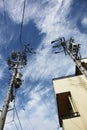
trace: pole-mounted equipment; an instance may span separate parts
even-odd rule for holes
[[[63,36],[62,38],[60,38],[51,42],[51,44],[56,44],[58,45],[53,45],[53,48],[57,48],[60,50],[57,52],[55,52],[55,54],[59,53],[64,52],[66,56],[68,54],[73,60],[78,68],[85,77],[87,78],[87,68],[83,66],[85,65],[84,64],[81,60],[80,48],[80,44],[76,43],[74,39],[71,37],[69,41],[67,42]]]
[[[9,86],[7,95],[4,103],[3,108],[1,112],[0,121],[0,130],[3,130],[4,129],[5,119],[6,121],[6,116],[8,111],[9,105],[10,102],[14,100],[14,96],[13,91],[14,88],[17,89],[21,86],[22,82],[22,75],[20,71],[19,70],[21,69],[26,65],[27,59],[26,53],[24,52],[16,51],[18,52],[12,52],[11,56],[12,57],[8,58],[7,63],[9,68],[12,72],[13,73],[12,76]]]

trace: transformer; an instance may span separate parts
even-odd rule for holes
[[[15,82],[14,86],[15,84],[15,88],[19,88],[20,87],[22,83],[22,79],[20,78],[22,78],[22,74],[18,72],[17,73],[15,78]]]

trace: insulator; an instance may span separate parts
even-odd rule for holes
[[[52,47],[54,48],[59,47],[57,46],[59,45],[55,45],[55,46]]]
[[[15,52],[12,52],[11,57],[12,55],[12,59],[16,59],[17,55]]]
[[[21,52],[19,50],[17,53],[18,54],[16,55],[21,57]]]
[[[51,45],[52,44],[56,41],[51,41]]]
[[[24,58],[26,57],[26,53],[23,51],[21,55],[23,59]]]
[[[26,55],[23,55],[23,60],[26,60],[27,56],[26,58]]]
[[[7,60],[7,64],[10,66],[12,62],[11,61],[9,57]]]
[[[71,37],[70,40],[70,42],[74,42],[74,38]]]
[[[27,62],[24,60],[22,62],[23,67],[24,66],[25,66]]]

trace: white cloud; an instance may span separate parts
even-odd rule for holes
[[[36,88],[40,88],[41,84],[37,85],[39,86],[36,86],[35,90],[31,92],[30,96],[31,98],[31,100],[26,103],[24,109],[20,108],[22,109],[18,110],[18,113],[20,121],[22,125],[23,129],[27,130],[32,129],[41,130],[48,129],[53,130],[59,128],[59,127],[56,114],[54,114],[55,109],[52,108],[54,108],[52,104],[50,103],[53,101],[45,102],[41,100],[41,96],[44,94],[42,92],[41,95],[39,93],[41,92],[38,92]],[[5,126],[5,130],[11,130],[11,129],[15,130],[15,127],[14,122],[9,123],[11,124],[6,124]],[[12,121],[13,119],[13,114],[12,110],[9,114],[8,112],[8,117],[6,122]],[[17,118],[15,114],[15,118],[14,119],[18,128],[19,130],[20,128],[20,126]],[[52,100],[54,100],[53,98]]]
[[[4,74],[4,70],[6,69],[6,65],[3,57],[2,56],[1,54],[0,57],[0,78],[1,80]]]
[[[12,20],[17,23],[20,23],[22,19],[23,11],[24,4],[24,0],[10,0],[8,1],[3,2],[6,3],[5,4],[5,8],[6,12],[9,16],[11,19]],[[26,0],[25,7],[26,5],[25,9],[24,22],[24,24],[28,22],[29,22],[30,19],[32,19],[32,16],[33,18],[36,13],[39,7],[37,6],[39,6],[35,1],[35,4],[31,2],[28,2],[28,0]],[[1,12],[2,11],[4,10],[3,4],[2,2],[1,10],[2,8]]]
[[[72,73],[72,70],[74,73],[74,68],[71,60],[63,54],[56,55],[52,54],[52,51],[50,43],[52,39],[53,40],[61,36],[65,36],[67,40],[70,36],[74,36],[78,41],[84,45],[82,47],[86,53],[87,51],[85,46],[86,44],[86,34],[81,34],[81,33],[75,24],[72,24],[66,17],[70,10],[70,6],[72,2],[72,0],[55,0],[53,1],[47,0],[45,1],[50,3],[48,4],[47,4],[43,1],[38,1],[33,3],[27,1],[26,5],[25,16],[25,21],[26,25],[29,21],[29,20],[33,19],[36,26],[40,31],[41,33],[45,33],[46,34],[37,50],[37,54],[29,60],[27,65],[23,72],[23,76],[24,80],[28,79],[28,77],[31,81],[40,80],[40,82],[47,81],[50,79],[50,83],[52,78],[56,78],[59,76],[68,75]],[[40,93],[42,94],[39,94],[37,90],[45,84],[40,84],[37,86],[35,86],[35,88],[29,95],[31,99],[25,105],[25,111],[21,110],[19,111],[19,115],[24,128],[26,130],[35,128],[35,130],[48,130],[48,129],[52,130],[57,129],[57,125],[52,117],[48,118],[50,115],[50,113],[44,104],[42,98],[44,94],[49,92],[52,90],[49,88]],[[12,20],[17,23],[20,23],[21,21],[22,10],[23,4],[23,0],[10,0],[6,2],[7,7],[7,12]],[[10,130],[15,129],[14,123],[12,126],[8,124],[5,129]],[[26,88],[25,93],[29,92],[29,88]],[[86,25],[86,20],[82,20],[84,21],[82,23]],[[49,101],[47,104],[50,110],[50,106]],[[11,119],[12,115],[9,115],[8,118]],[[32,123],[32,126],[31,123],[29,125],[29,119]],[[56,118],[56,113],[54,116],[55,120]],[[26,86],[26,82],[25,81],[25,86]],[[46,6],[42,5],[46,4]],[[17,106],[19,102],[20,101],[18,101]]]
[[[3,7],[3,2],[4,1],[0,0],[0,11],[2,11],[4,6]]]
[[[59,54],[55,55],[56,54],[51,53],[51,48],[49,47],[47,48],[46,46],[46,48],[42,50],[38,50],[40,53],[33,57],[35,58],[30,62],[29,60],[29,62],[23,73],[24,73],[23,78],[26,82],[26,78],[27,80],[28,78],[32,81],[43,80],[47,80],[58,77],[58,76],[62,76],[65,72],[67,68],[67,66],[71,65],[71,68],[67,70],[66,75],[71,74],[73,69],[73,74],[74,72],[74,68],[72,62],[73,61],[69,59],[67,55],[66,57],[65,54],[61,54],[63,55]],[[56,48],[55,51],[58,51]]]
[[[23,10],[22,12],[23,6],[23,0],[8,0],[10,1],[5,1],[6,11],[12,20],[14,20],[14,21],[19,23],[20,21],[21,23],[22,15]]]
[[[87,28],[87,17],[84,17],[81,22],[83,26]]]
[[[49,129],[50,126],[50,130],[56,130],[58,126],[56,122],[54,121],[56,120],[48,119],[45,117],[48,116],[48,112],[46,108],[41,104],[37,107],[36,108],[35,110],[31,115],[30,111],[26,111],[25,109],[25,111],[21,110],[22,111],[18,112],[19,118],[22,125],[23,129],[27,130],[31,129],[42,130]],[[12,123],[8,124],[5,125],[5,130],[13,130],[11,129],[15,130],[15,126],[13,121]],[[18,129],[20,129],[20,126],[18,122],[17,118],[15,118],[15,121],[17,125]],[[12,116],[11,112],[8,118],[8,121],[11,121],[12,117]],[[56,119],[55,116],[54,118]]]

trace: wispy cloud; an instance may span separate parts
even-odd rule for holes
[[[28,130],[29,128],[35,130],[33,129],[42,130],[48,130],[48,129],[52,130],[57,129],[57,124],[55,120],[57,120],[57,118],[53,107],[55,102],[53,97],[52,96],[52,85],[50,86],[49,82],[52,82],[52,78],[56,78],[60,76],[68,75],[74,73],[75,68],[73,64],[73,61],[67,56],[66,58],[64,54],[62,54],[56,55],[52,54],[52,48],[50,42],[55,39],[64,35],[67,40],[70,36],[74,36],[74,37],[77,41],[78,42],[82,44],[82,48],[81,53],[82,51],[83,56],[87,55],[86,53],[84,54],[83,50],[87,53],[86,44],[86,34],[82,34],[76,23],[75,19],[70,20],[68,16],[71,10],[72,4],[72,0],[56,0],[52,1],[48,0],[39,0],[37,1],[33,0],[33,2],[30,0],[31,1],[26,0],[26,7],[24,20],[24,24],[28,24],[29,20],[33,20],[33,21],[40,32],[42,34],[44,33],[45,35],[42,40],[39,47],[38,47],[36,51],[37,53],[29,59],[27,65],[23,71],[23,77],[24,81],[23,83],[23,87],[21,88],[22,92],[19,91],[20,95],[24,94],[24,96],[28,98],[27,99],[26,104],[23,103],[25,111],[19,106],[20,102],[20,96],[17,100],[16,105],[18,109],[18,113],[22,122],[24,129]],[[23,5],[24,0],[12,0],[10,1],[6,1],[5,6],[6,4],[6,12],[10,18],[15,24],[19,24],[21,22]],[[5,128],[6,130],[10,130],[15,129],[15,126],[13,122],[12,126],[8,123]],[[82,19],[82,24],[86,26],[86,17],[84,17],[83,21]],[[4,67],[3,70],[1,65],[1,77],[3,76],[3,72],[5,69]],[[11,42],[14,36],[14,32],[12,30],[12,36],[10,40]],[[8,114],[8,120],[10,120],[12,116],[12,114]],[[2,4],[0,7],[0,11],[2,11]],[[49,98],[50,97],[51,101],[48,100],[48,96]],[[18,124],[17,120],[16,119],[16,124]],[[49,111],[49,110],[51,110],[51,115]],[[30,80],[32,84],[29,83]],[[21,97],[21,101],[22,103],[22,98]],[[37,84],[33,83],[37,82]],[[23,99],[25,103],[25,99]],[[52,115],[54,115],[53,119]],[[78,18],[77,16],[76,19]],[[50,96],[49,95],[51,92]]]
[[[84,17],[81,22],[84,27],[87,27],[87,17]]]
[[[59,128],[58,122],[57,120],[57,116],[53,113],[55,112],[52,112],[56,110],[52,108],[54,108],[52,104],[49,102],[53,102],[52,101],[46,102],[43,100],[41,100],[41,95],[42,97],[44,93],[43,93],[37,90],[41,87],[41,84],[40,84],[30,93],[29,97],[30,96],[32,100],[30,100],[25,104],[24,109],[22,106],[21,110],[18,110],[18,112],[19,118],[23,128],[27,130],[32,129],[37,129],[35,130],[43,129],[41,130],[48,129],[50,125],[50,130],[56,129]],[[5,128],[7,130],[15,129],[15,125],[14,122],[9,123],[11,124],[7,123],[9,124],[6,123]],[[6,122],[12,121],[13,119],[13,112],[9,112],[8,115],[7,121]],[[20,126],[17,118],[15,114],[15,121],[18,128],[19,130],[20,128]],[[48,90],[44,91],[47,93],[47,91],[50,91]],[[54,100],[53,98],[52,100]]]
[[[0,55],[0,78],[1,80],[4,74],[4,71],[6,68],[5,60],[4,60],[2,55]]]

